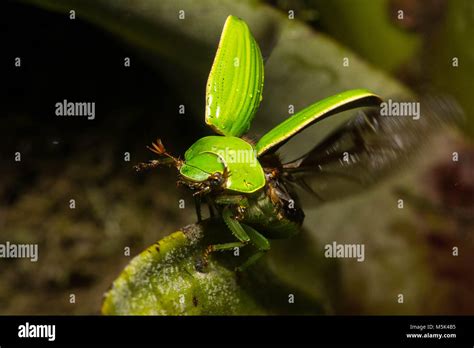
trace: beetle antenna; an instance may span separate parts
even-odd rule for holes
[[[182,161],[178,158],[175,157],[168,153],[161,140],[162,139],[157,138],[156,142],[152,142],[151,147],[147,146],[148,149],[154,153],[161,156],[165,156],[171,159],[175,164],[178,169],[182,164]]]
[[[157,160],[152,160],[146,163],[140,163],[134,166],[134,168],[137,172],[145,170],[150,169],[156,168],[162,165],[173,165],[179,169],[182,165],[183,162],[180,159],[173,156],[168,153],[161,140],[159,138],[154,142],[152,142],[151,146],[147,146],[148,149],[154,153],[163,157]]]

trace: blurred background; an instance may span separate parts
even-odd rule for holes
[[[409,96],[415,94],[452,95],[463,109],[466,119],[462,126],[437,137],[433,144],[396,176],[362,195],[307,211],[306,232],[289,242],[277,242],[269,256],[284,280],[311,294],[320,274],[317,265],[324,243],[365,243],[367,261],[341,260],[337,284],[336,314],[474,314],[474,244],[472,236],[474,229],[474,103],[472,99],[474,2],[467,0],[300,0],[238,0],[136,0],[132,2],[105,0],[6,0],[0,4],[0,23],[2,35],[1,69],[3,102],[0,131],[0,242],[39,243],[39,261],[0,259],[0,314],[98,314],[103,294],[132,257],[160,238],[196,220],[190,194],[175,186],[176,172],[164,169],[136,175],[132,165],[153,158],[145,146],[160,136],[170,152],[180,155],[197,139],[212,132],[203,125],[205,84],[225,18],[231,13],[246,20],[261,47],[266,64],[264,98],[250,133],[256,138],[287,117],[289,104],[297,110],[317,100],[350,88],[367,88],[383,96]],[[96,102],[96,119],[55,117],[55,104],[63,100]],[[402,210],[396,207],[400,188],[413,197]],[[399,293],[405,294],[403,306],[396,301]],[[21,152],[21,162],[14,162],[14,152]],[[312,144],[310,133],[300,143]],[[283,155],[290,156],[298,152],[297,146]],[[69,209],[70,199],[75,199],[76,209]],[[179,199],[186,201],[185,209],[179,209]],[[459,153],[459,161],[452,162],[453,152]],[[453,247],[459,247],[459,256],[452,256]],[[21,57],[21,68],[15,67],[16,58]],[[124,247],[130,247],[131,256],[124,255]],[[75,304],[69,303],[71,293],[76,296]],[[349,58],[349,66],[342,66],[343,58]],[[124,66],[124,58],[130,58],[130,67]]]

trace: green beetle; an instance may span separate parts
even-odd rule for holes
[[[268,239],[290,237],[299,231],[304,218],[296,190],[302,188],[318,201],[323,202],[340,198],[363,189],[389,170],[395,161],[405,155],[410,147],[415,145],[416,134],[431,126],[429,118],[415,124],[408,119],[382,118],[378,110],[382,101],[380,97],[364,89],[349,90],[314,103],[287,119],[264,135],[255,143],[242,136],[248,131],[262,98],[264,70],[262,57],[259,47],[245,22],[237,17],[229,16],[224,26],[217,52],[208,80],[206,95],[205,121],[218,135],[208,136],[200,139],[187,150],[183,160],[171,156],[159,140],[148,148],[158,155],[158,159],[137,166],[138,170],[164,165],[174,165],[179,171],[179,184],[187,186],[195,193],[197,217],[201,220],[201,201],[205,200],[213,217],[222,218],[237,241],[209,246],[204,256],[204,262],[212,251],[231,249],[252,243],[258,250],[238,268],[245,269],[271,248]],[[282,163],[276,151],[291,138],[308,127],[328,117],[344,111],[363,107],[371,107],[365,112],[354,116],[336,128],[310,151],[296,160]],[[336,177],[350,185],[327,185],[327,178]],[[349,160],[343,158],[350,153]]]

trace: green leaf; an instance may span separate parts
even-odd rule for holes
[[[416,55],[422,46],[422,39],[421,34],[413,30],[409,30],[401,27],[400,23],[407,23],[407,18],[410,14],[406,7],[419,5],[415,2],[409,5],[395,5],[396,1],[388,0],[358,0],[356,5],[350,0],[310,0],[318,13],[318,25],[329,34],[347,47],[351,48],[362,57],[376,66],[388,71],[395,72],[403,67],[403,64],[408,64],[412,58]],[[401,9],[405,20],[398,18]],[[391,19],[390,13],[397,17]]]
[[[233,269],[247,257],[245,250],[241,250],[240,257],[234,256],[233,252],[223,252],[211,256],[207,267],[203,271],[201,261],[205,248],[219,236],[225,235],[222,230],[226,228],[221,222],[205,221],[201,224],[187,226],[156,243],[134,258],[114,282],[112,287],[105,296],[101,313],[108,315],[225,315],[300,314],[323,314],[329,306],[328,294],[321,293],[309,293],[291,286],[279,279],[278,275],[273,272],[265,262],[260,262],[244,273],[236,273]],[[293,295],[294,303],[290,300],[289,295]]]
[[[364,89],[349,90],[333,96],[328,97],[309,106],[290,117],[267,133],[257,142],[256,147],[258,157],[271,149],[275,150],[296,134],[313,124],[325,118],[338,113],[355,108],[365,106],[373,106],[380,105],[382,100],[376,95]]]
[[[263,62],[259,47],[245,22],[237,17],[229,16],[226,20],[216,55],[208,80],[206,92],[206,104],[205,121],[215,132],[225,135],[240,136],[248,131],[254,116],[262,99],[264,73]]]

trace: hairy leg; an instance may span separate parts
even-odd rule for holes
[[[257,248],[257,252],[247,259],[242,265],[237,268],[237,271],[242,271],[254,263],[270,249],[270,244],[267,238],[251,227],[240,223],[233,214],[231,206],[227,205],[222,212],[222,217],[225,223],[234,236],[238,239],[238,242],[227,243],[210,245],[206,250],[204,254],[204,264],[207,264],[209,255],[214,251],[223,250],[229,250],[237,247],[239,248],[251,243]]]
[[[242,265],[237,268],[237,271],[243,271],[254,263],[268,251],[270,250],[270,243],[267,238],[251,227],[247,225],[243,225],[243,227],[247,233],[250,238],[250,242],[257,248],[257,252],[248,258]]]

